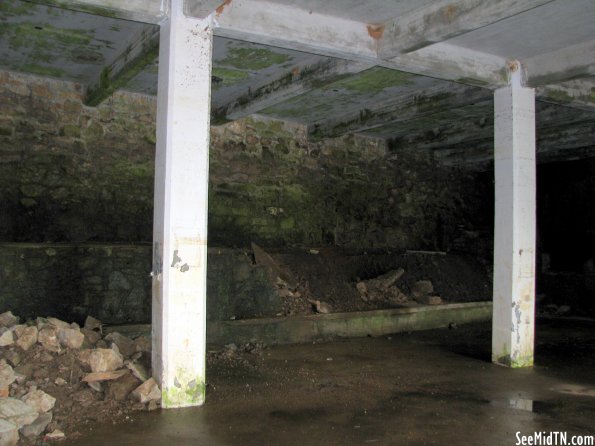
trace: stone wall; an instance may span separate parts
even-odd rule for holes
[[[347,137],[321,142],[308,141],[302,128],[282,123],[247,119],[212,128],[210,159],[209,240],[215,246],[248,246],[251,241],[274,247],[334,245],[357,249],[383,248],[448,249],[459,225],[468,226],[480,198],[476,192],[474,174],[437,166],[430,152],[392,151],[380,140]],[[152,213],[155,99],[142,95],[120,92],[95,109],[83,105],[80,85],[0,71],[0,209],[0,242],[149,242],[152,236]]]
[[[10,310],[24,318],[46,315],[82,323],[87,315],[92,315],[109,324],[138,323],[149,323],[151,319],[151,245],[47,244],[1,243],[0,248],[0,310]],[[250,318],[262,316],[273,316],[281,310],[281,302],[262,267],[255,266],[243,250],[209,249],[207,279],[208,283],[207,320],[228,320],[232,318]]]

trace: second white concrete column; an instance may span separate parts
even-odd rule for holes
[[[158,85],[156,171],[155,177],[152,310],[153,375],[162,387],[162,407],[168,408],[201,405],[205,397],[206,298],[208,182],[212,30],[210,18],[202,20],[186,18],[183,13],[183,0],[172,0],[170,19],[161,26]]]
[[[495,210],[493,312],[492,359],[495,363],[512,367],[533,366],[535,294],[535,236],[536,232],[535,101],[534,89],[522,87],[520,80],[519,66],[513,75],[510,85],[495,91],[495,145],[494,149],[495,171]]]

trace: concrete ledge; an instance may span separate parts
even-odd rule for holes
[[[207,323],[207,341],[211,344],[241,343],[251,341],[262,342],[269,345],[299,343],[328,340],[351,337],[376,336],[400,332],[422,330],[446,327],[451,323],[460,324],[489,320],[492,316],[492,302],[472,302],[440,305],[436,306],[420,306],[397,309],[325,314],[279,318],[256,319],[232,321],[218,321]]]
[[[460,324],[490,320],[492,316],[492,302],[471,302],[439,305],[435,306],[419,306],[396,309],[309,315],[305,316],[252,319],[229,321],[207,321],[207,343],[221,345],[232,343],[240,344],[251,341],[261,342],[267,345],[301,343],[316,341],[327,341],[339,338],[377,336],[400,332],[424,330],[446,327],[451,323]],[[117,331],[130,336],[141,334],[150,334],[151,326],[147,324],[140,325],[116,326],[106,327],[105,332]]]

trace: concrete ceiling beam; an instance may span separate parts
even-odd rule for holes
[[[159,34],[160,30],[158,26],[150,25],[146,25],[140,31],[122,53],[117,56],[108,66],[104,67],[93,84],[88,85],[85,100],[85,105],[96,106],[112,94],[116,90],[124,86],[148,65],[153,62],[158,58],[159,43]]]
[[[163,0],[23,0],[29,2],[54,7],[108,17],[122,19],[153,24],[158,24],[167,18],[169,1]]]
[[[212,109],[214,118],[238,119],[251,114],[256,113],[266,108],[306,93],[316,88],[320,88],[348,75],[358,73],[371,67],[371,64],[349,61],[341,59],[329,58],[321,60],[317,57],[317,61],[312,64],[304,64],[300,66],[294,66],[271,82],[267,82],[261,85],[251,86],[248,90],[227,98],[221,104],[213,104]]]
[[[505,59],[471,50],[446,44],[435,45],[410,54],[406,54],[383,60],[378,57],[378,51],[383,32],[378,26],[330,16],[299,8],[292,5],[286,5],[264,0],[234,0],[219,7],[214,17],[215,35],[328,56],[369,63],[422,75],[486,86],[495,87],[506,84],[505,67]]]
[[[595,76],[595,39],[533,57],[523,61],[523,65],[526,70],[527,80],[527,84],[532,87],[538,87],[567,81],[580,78]]]
[[[543,5],[552,2],[552,0],[527,0],[523,1],[513,0],[441,0],[402,16],[393,19],[377,26],[383,30],[379,45],[378,55],[383,59],[389,59],[403,53],[408,53],[491,24]]]
[[[323,121],[314,122],[308,126],[309,135],[318,138],[335,137],[347,133],[367,131],[372,129],[434,114],[442,110],[457,108],[491,99],[492,94],[490,90],[460,84],[446,83],[429,89],[425,91],[417,91],[400,96],[394,97],[372,106],[341,115],[334,115]]]
[[[541,101],[555,103],[589,111],[595,111],[595,77],[578,79],[552,85],[543,86],[536,89],[537,96]]]
[[[264,0],[235,0],[220,6],[214,16],[214,35],[302,51],[333,57],[370,62],[377,62],[377,35],[363,23],[318,13],[297,7]]]
[[[186,15],[195,17],[200,18],[206,18],[210,14],[217,11],[218,9],[223,8],[229,4],[232,0],[185,0],[185,11]]]
[[[380,61],[379,65],[421,75],[473,85],[494,88],[507,84],[506,58],[456,46],[448,43],[439,43],[407,54],[400,55],[389,59]]]

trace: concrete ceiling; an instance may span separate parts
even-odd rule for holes
[[[515,59],[521,62],[527,84],[536,88],[538,101],[538,149],[541,160],[572,158],[595,155],[595,3],[591,0],[332,0],[227,0],[187,0],[187,11],[200,18],[216,10],[214,28],[212,102],[214,124],[254,113],[304,124],[312,138],[332,137],[347,133],[359,133],[388,140],[392,149],[432,149],[444,162],[484,165],[490,161],[493,129],[492,90],[507,83],[509,61]],[[80,82],[87,87],[87,103],[95,106],[119,88],[156,95],[158,62],[158,24],[168,17],[162,0],[1,0],[0,5],[0,68]]]

